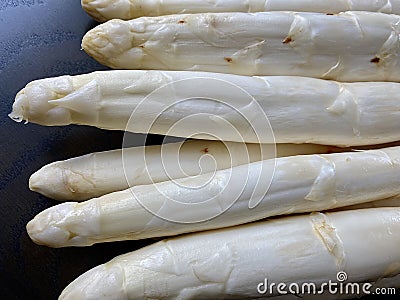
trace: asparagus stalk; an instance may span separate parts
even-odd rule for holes
[[[278,289],[257,288],[267,280],[268,284],[275,283],[296,284],[300,287],[304,283],[315,284],[318,291],[327,291],[327,284],[329,280],[338,284],[339,273],[347,275],[347,280],[342,284],[355,283],[375,282],[392,277],[398,279],[391,282],[392,287],[400,287],[398,278],[400,255],[398,248],[400,241],[400,208],[380,208],[329,213],[314,213],[310,215],[294,216],[218,230],[188,235],[162,241],[133,252],[119,256],[105,264],[95,267],[79,277],[65,288],[59,299],[65,300],[70,299],[253,299],[263,297],[279,296]],[[374,289],[370,286],[366,290],[372,293]],[[264,289],[266,293],[261,295],[258,291]],[[360,286],[360,293],[352,297],[361,296],[362,290]]]
[[[389,207],[400,207],[400,195],[396,195],[396,196],[385,199],[370,202],[357,204],[346,207],[334,209],[334,211],[346,209],[347,210],[351,210],[367,208]]]
[[[282,75],[303,76],[344,81],[400,81],[400,75],[398,71],[400,63],[399,32],[400,16],[367,12],[348,12],[332,15],[317,13],[275,12],[250,13],[218,13],[172,15],[157,17],[144,17],[128,21],[112,20],[98,26],[90,31],[84,36],[82,44],[83,49],[101,63],[116,69],[153,69],[203,71],[249,75]]]
[[[240,166],[192,177],[148,185],[137,186],[127,190],[113,193],[81,203],[69,202],[54,206],[38,214],[27,226],[28,233],[34,242],[52,247],[83,246],[101,242],[150,238],[225,227],[241,224],[272,216],[278,215],[325,210],[392,197],[400,194],[400,146],[384,149],[354,152],[284,157]]]
[[[249,1],[241,0],[225,0],[219,1],[197,0],[156,0],[152,1],[144,0],[81,0],[82,6],[89,15],[101,22],[113,19],[122,19],[127,20],[143,16],[155,16],[175,14],[218,12],[249,12],[286,11],[337,13],[347,11],[367,11],[387,13],[400,14],[400,0],[394,0],[389,1],[385,0],[372,1],[360,0],[345,1],[343,0],[256,0]]]
[[[275,150],[275,145],[269,144],[241,144],[237,143],[200,140],[193,140],[182,143],[173,143],[160,146],[153,146],[126,148],[122,150],[117,150],[94,153],[62,161],[58,161],[45,166],[36,172],[30,177],[29,184],[30,189],[51,198],[59,200],[68,200],[79,201],[101,196],[113,192],[127,189],[131,186],[143,185],[191,176],[271,158],[304,154],[326,153],[345,150],[329,146],[306,144],[278,144]]]
[[[17,121],[23,120],[49,126],[75,124],[91,125],[106,129],[123,130],[140,133],[150,133],[207,139],[218,139],[226,141],[256,143],[310,143],[340,146],[350,146],[386,143],[400,140],[400,102],[397,97],[400,93],[400,83],[387,82],[343,83],[310,78],[285,76],[255,77],[199,72],[153,71],[126,71],[106,71],[74,76],[64,76],[33,81],[18,93],[10,117]]]

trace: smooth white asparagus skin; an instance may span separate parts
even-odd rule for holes
[[[307,144],[280,144],[276,145],[268,144],[244,144],[204,140],[192,140],[190,141],[152,146],[127,148],[116,150],[93,153],[45,165],[31,176],[29,180],[29,186],[31,190],[57,200],[81,201],[100,196],[113,192],[127,189],[131,186],[149,184],[206,173],[211,171],[225,169],[234,166],[276,157],[344,151],[344,149],[330,146]]]
[[[334,15],[315,13],[281,12],[237,13],[216,13],[173,15],[157,17],[144,17],[128,21],[112,20],[98,26],[87,33],[83,38],[82,47],[90,55],[103,64],[115,69],[148,69],[202,71],[248,75],[285,75],[313,77],[341,81],[400,81],[400,74],[398,70],[400,65],[399,44],[400,16],[368,12],[355,12],[351,11]]]
[[[400,208],[376,208],[330,213],[314,213],[310,215],[293,216],[217,230],[187,235],[162,241],[130,253],[118,257],[83,274],[66,287],[60,296],[59,300],[108,299],[249,299],[278,296],[276,286],[272,295],[269,291],[264,295],[258,293],[257,286],[267,278],[268,284],[275,283],[297,284],[314,283],[320,291],[321,284],[330,280],[337,283],[337,272],[347,273],[347,280],[342,284],[353,283],[377,282],[390,277],[396,278],[400,272],[400,253],[398,249],[400,241]],[[390,284],[400,287],[399,279]],[[314,295],[317,299],[322,295]],[[303,295],[307,298],[313,295]]]
[[[389,82],[345,83],[302,77],[275,76],[267,77],[254,77],[202,72],[150,71],[133,71],[123,70],[97,72],[75,76],[64,76],[33,81],[18,93],[10,117],[17,121],[24,120],[42,125],[53,126],[80,124],[95,126],[105,129],[124,130],[140,133],[151,133],[177,136],[186,138],[203,129],[218,133],[217,139],[226,141],[256,143],[310,143],[340,146],[351,146],[386,143],[400,140],[400,102],[398,98],[400,94],[400,83]],[[193,100],[194,89],[205,90],[208,95]],[[237,132],[221,123],[221,119],[228,121]],[[166,102],[176,103],[172,109],[165,109]],[[194,138],[212,139],[216,138],[209,135],[198,136]],[[265,116],[270,122],[274,136],[272,137]],[[183,126],[181,121],[193,117]],[[249,121],[238,115],[250,116]],[[219,101],[208,101],[211,99],[223,99]],[[255,134],[254,129],[261,129]],[[179,86],[175,88],[177,81]]]
[[[286,11],[336,13],[348,11],[367,11],[387,13],[400,14],[400,0],[380,0],[376,1],[356,0],[349,1],[339,0],[257,0],[250,1],[240,0],[223,0],[219,1],[197,0],[158,0],[154,1],[142,0],[81,0],[82,6],[88,14],[98,21],[102,22],[113,19],[121,19],[128,20],[144,16],[155,16],[175,14],[232,12],[249,12]]]
[[[225,227],[241,224],[277,215],[326,210],[393,197],[400,194],[400,147],[355,152],[285,157],[253,163],[215,172],[212,177],[208,174],[149,185],[136,186],[130,189],[109,194],[83,202],[67,202],[50,208],[38,214],[27,226],[28,233],[34,242],[52,247],[83,246],[101,242],[150,238]],[[268,178],[259,178],[260,170],[274,170],[272,182],[267,193],[263,190],[257,189],[259,183],[267,185]],[[176,206],[169,199],[186,203],[201,203],[212,198],[213,202],[205,202],[205,206]],[[256,207],[249,209],[251,202],[259,198],[263,199]],[[234,198],[238,189],[240,190],[243,182],[245,185],[238,198]],[[180,222],[171,222],[157,216],[167,216],[168,220],[180,220]],[[208,220],[203,222],[190,223],[191,220]],[[210,214],[217,217],[209,219]],[[192,189],[193,185],[201,188]]]

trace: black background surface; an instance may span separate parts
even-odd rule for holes
[[[53,249],[36,245],[29,239],[25,229],[26,223],[42,210],[59,203],[28,190],[28,179],[31,174],[47,163],[93,152],[121,148],[123,133],[103,130],[84,126],[46,127],[30,124],[17,123],[8,118],[16,93],[30,81],[37,79],[68,74],[72,75],[106,69],[87,56],[80,46],[82,35],[97,24],[82,10],[79,0],[32,0],[28,1],[0,0],[0,169],[0,299],[56,299],[64,287],[83,272],[116,256],[137,249],[151,241],[135,241],[103,244],[85,248],[75,248]],[[160,137],[150,136],[147,143],[159,143]],[[144,140],[143,136],[138,135],[138,140]]]
[[[93,152],[121,148],[123,133],[102,130],[84,126],[47,127],[31,124],[14,123],[8,116],[16,93],[32,80],[68,74],[72,75],[106,69],[87,56],[80,46],[82,35],[97,24],[81,9],[80,0],[0,0],[0,166],[0,299],[56,299],[66,285],[82,273],[95,266],[105,262],[116,256],[136,249],[153,241],[133,241],[101,244],[85,248],[75,248],[53,249],[36,245],[29,239],[25,229],[26,223],[42,210],[59,203],[28,190],[28,176],[47,163]],[[160,143],[161,136],[149,136],[146,144]],[[138,135],[138,145],[145,137]]]

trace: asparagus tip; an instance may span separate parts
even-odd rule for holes
[[[53,247],[59,247],[63,245],[68,244],[68,240],[70,240],[73,236],[70,231],[63,227],[63,222],[66,217],[73,209],[75,203],[68,202],[50,208],[45,210],[37,215],[30,221],[28,223],[26,227],[28,234],[32,240],[36,243],[40,245],[45,245]]]
[[[81,200],[78,193],[73,188],[74,184],[70,183],[69,177],[76,178],[72,176],[76,173],[69,172],[63,168],[59,166],[59,162],[55,162],[45,166],[40,169],[31,175],[29,179],[29,188],[30,190],[41,194],[49,198],[62,201],[69,200],[67,199]],[[76,180],[80,180],[83,178],[77,178]]]
[[[12,111],[8,116],[13,120],[17,122],[21,122],[24,118],[24,112],[27,108],[28,102],[28,100],[24,92],[24,89],[17,94],[15,101],[13,105]]]
[[[80,299],[101,299],[99,298],[108,299],[128,299],[124,286],[124,273],[121,267],[116,264],[102,264],[88,271],[69,284],[60,295],[59,300]]]

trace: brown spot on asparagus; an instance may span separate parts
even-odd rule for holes
[[[282,43],[284,44],[288,44],[288,43],[292,42],[292,38],[288,36],[288,37],[285,38]]]
[[[201,152],[206,153],[210,152],[209,151],[208,148],[205,148],[201,150]]]
[[[372,63],[377,63],[377,65],[380,61],[380,58],[379,57],[375,57],[369,61]]]
[[[326,15],[335,15],[332,13],[326,13]]]
[[[233,62],[232,61],[232,58],[228,57],[223,58],[229,63]]]
[[[177,24],[183,24],[187,22],[185,20],[181,20],[177,22],[179,23]]]

